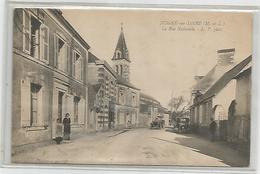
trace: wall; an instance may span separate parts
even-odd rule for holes
[[[21,113],[22,115],[21,107],[22,103],[27,102],[22,97],[22,81],[28,80],[35,83],[39,84],[39,82],[46,91],[45,96],[43,102],[44,103],[52,104],[52,97],[51,99],[52,93],[52,78],[53,72],[45,66],[42,66],[37,63],[30,60],[18,54],[14,53],[13,56],[13,64],[15,68],[13,68],[13,74],[12,105],[12,146],[16,148],[24,146],[24,145],[48,141],[51,139],[51,125],[52,127],[51,118],[52,108],[48,106],[44,108],[43,117],[47,117],[46,123],[47,127],[40,127],[34,130],[27,127],[22,127],[22,122]]]
[[[235,115],[233,124],[232,125],[233,134],[230,136],[232,136],[230,140],[234,142],[236,142],[247,145],[246,146],[247,150],[249,149],[250,137],[250,121],[251,97],[251,72],[247,73],[245,73],[239,77],[237,78],[236,97]]]
[[[116,123],[115,127],[119,128],[123,128],[127,126],[127,122],[130,121],[131,121],[133,127],[137,127],[138,126],[139,114],[139,91],[125,86],[119,85],[117,87],[117,96],[118,96],[116,101],[115,120],[120,120],[118,121],[120,122],[116,121],[115,125]],[[136,98],[135,96],[136,104],[132,103],[132,94],[135,93]],[[122,96],[121,96],[121,92],[124,95]],[[120,97],[123,97],[123,99],[121,98]]]
[[[14,152],[24,148],[46,143],[51,142],[53,136],[56,135],[55,131],[57,116],[57,93],[58,87],[65,85],[64,92],[69,95],[81,97],[82,104],[79,113],[81,116],[81,125],[84,125],[83,129],[79,130],[80,127],[72,125],[72,133],[80,131],[84,129],[86,121],[87,99],[87,88],[86,84],[87,80],[87,50],[70,34],[68,30],[61,26],[61,24],[49,11],[38,10],[43,14],[44,18],[42,23],[49,28],[49,49],[48,56],[49,58],[47,62],[35,57],[33,57],[23,51],[23,30],[22,26],[23,20],[23,9],[17,9],[14,11],[13,44],[13,90],[12,103],[12,144]],[[24,118],[30,117],[30,84],[32,83],[39,84],[43,90],[41,93],[40,115],[39,119],[41,120],[42,124],[38,126],[24,126]],[[56,68],[55,59],[56,58],[54,44],[57,33],[61,34],[65,37],[69,47],[69,52],[67,62],[67,71],[65,72]],[[72,74],[73,67],[72,66],[72,54],[75,49],[80,52],[82,59],[82,80],[75,79]],[[67,102],[67,106],[72,104]],[[62,108],[64,113],[66,108]],[[27,89],[28,93],[23,91]],[[73,113],[70,114],[73,118]],[[34,13],[37,10],[33,10]]]
[[[228,118],[228,109],[232,101],[233,100],[235,99],[236,87],[236,80],[232,80],[216,95],[213,99],[212,107],[213,105],[213,107],[217,105],[221,105],[222,106],[224,110],[224,114],[223,118],[220,118],[222,120],[227,120]],[[219,118],[215,118],[217,120],[219,120]]]

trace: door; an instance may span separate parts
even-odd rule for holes
[[[56,109],[56,114],[54,114],[54,117],[52,126],[53,132],[52,131],[53,137],[57,137],[62,136],[63,129],[62,120],[62,116],[63,112],[62,114],[63,100],[64,92],[58,91],[57,92],[55,98],[56,107],[57,111]]]

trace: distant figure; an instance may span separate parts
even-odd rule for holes
[[[217,123],[213,120],[215,119],[211,118],[211,122],[209,126],[209,129],[211,137],[211,141],[215,141],[215,134],[217,126]]]
[[[64,140],[70,140],[71,127],[70,122],[71,124],[70,115],[71,114],[67,113],[66,112],[65,117],[63,120],[64,130]]]

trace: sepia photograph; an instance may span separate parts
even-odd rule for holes
[[[253,16],[251,12],[241,11],[179,10],[169,8],[165,9],[139,8],[78,8],[72,9],[28,8],[14,8],[13,13],[12,30],[12,90],[11,161],[15,164],[52,164],[75,165],[104,165],[161,166],[210,167],[250,167],[251,81],[253,32]]]

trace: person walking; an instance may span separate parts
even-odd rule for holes
[[[217,123],[213,120],[215,119],[211,118],[211,122],[209,126],[210,136],[211,134],[211,141],[215,141],[215,136],[217,125]]]
[[[65,117],[63,120],[64,130],[64,140],[70,140],[71,127],[70,122],[71,124],[70,115],[71,114],[67,113],[66,112]]]

